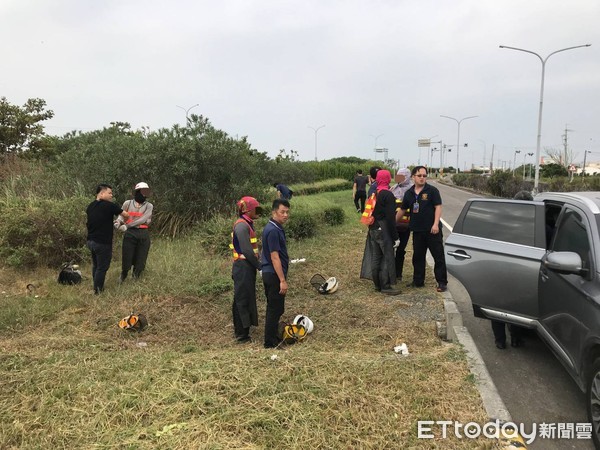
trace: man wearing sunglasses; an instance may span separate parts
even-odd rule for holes
[[[402,203],[402,209],[398,211],[396,218],[398,222],[409,209],[410,219],[409,227],[412,232],[413,240],[413,280],[408,287],[423,287],[425,282],[426,260],[426,253],[428,248],[434,260],[434,274],[438,285],[437,292],[445,292],[447,288],[447,276],[440,220],[442,212],[442,200],[438,189],[427,183],[427,167],[419,165],[413,168],[411,172],[414,184],[404,195]]]

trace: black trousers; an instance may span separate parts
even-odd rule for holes
[[[371,261],[372,279],[377,290],[386,289],[391,285],[396,284],[396,273],[394,252],[392,240],[385,228],[375,226],[369,232],[371,247]]]
[[[263,272],[262,276],[267,302],[265,325],[264,347],[276,347],[281,341],[281,336],[279,336],[278,329],[279,321],[281,316],[285,310],[285,295],[280,294],[280,284],[278,276],[274,273],[267,273]]]
[[[519,339],[522,333],[521,330],[522,330],[519,326],[511,324],[506,324],[505,322],[496,320],[491,320],[491,324],[495,340],[495,342],[501,343],[505,343],[506,339],[506,331],[505,326],[508,325],[509,330],[512,337]]]
[[[92,273],[94,294],[98,294],[103,291],[106,274],[110,266],[112,255],[112,244],[104,244],[93,241],[87,241],[87,247],[90,249],[92,257]]]
[[[395,264],[396,276],[397,280],[402,279],[403,273],[403,267],[405,258],[406,250],[407,245],[410,237],[410,231],[407,227],[407,229],[398,229],[398,234],[400,242],[400,246],[396,249],[395,260]]]
[[[360,209],[361,214],[365,210],[366,196],[366,191],[362,190],[363,191],[357,191],[355,194],[354,199],[354,203],[357,210]],[[359,200],[360,202],[360,208],[359,205]]]
[[[423,232],[419,231],[417,232],[413,231],[413,267],[414,271],[413,280],[414,284],[419,286],[424,284],[426,271],[426,253],[428,248],[434,260],[434,273],[436,281],[440,284],[447,285],[447,274],[443,244],[442,228],[439,233],[433,234],[428,231]]]
[[[248,261],[239,259],[233,263],[232,273],[232,277],[234,284],[234,297],[232,307],[232,313],[235,337],[238,339],[248,338],[251,325],[258,326],[258,317],[256,299],[256,270]]]
[[[135,278],[139,277],[145,268],[148,255],[151,244],[149,230],[147,229],[130,228],[124,235],[122,247],[122,264],[121,279],[124,280],[127,276],[130,269],[133,265],[133,277]]]

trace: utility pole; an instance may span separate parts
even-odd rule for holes
[[[568,129],[568,124],[566,124],[565,127],[565,133],[561,136],[563,137],[564,153],[564,162],[561,161],[561,165],[562,163],[567,168],[570,163],[570,161],[568,161],[568,132],[573,131],[575,130]],[[560,159],[562,160],[562,156]]]
[[[490,160],[490,174],[494,173],[493,172],[493,164],[494,152],[495,144],[492,144],[492,148]]]
[[[591,153],[592,152],[587,150],[585,151],[584,152],[584,158],[582,172],[582,176],[585,177],[585,171],[587,155],[589,153]]]

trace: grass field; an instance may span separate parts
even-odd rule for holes
[[[77,286],[58,286],[55,271],[17,272],[3,268],[0,274],[0,448],[200,448],[204,449],[359,448],[492,448],[493,442],[451,439],[418,440],[417,420],[486,421],[485,413],[461,348],[437,339],[434,320],[443,317],[442,301],[430,278],[425,289],[405,289],[402,295],[388,298],[374,292],[371,283],[357,277],[366,235],[351,201],[350,190],[293,198],[290,221],[297,210],[343,206],[347,217],[344,226],[320,228],[318,237],[289,244],[290,258],[306,258],[306,262],[291,265],[285,318],[291,320],[298,312],[310,316],[316,329],[304,342],[275,351],[262,349],[262,328],[252,329],[253,343],[240,345],[234,342],[231,316],[230,259],[211,255],[192,237],[153,242],[144,279],[117,285],[120,261],[113,261],[102,296],[93,296],[89,278]],[[133,334],[119,329],[116,322],[132,311],[143,312],[151,323],[145,331]],[[337,277],[340,283],[338,293],[321,297],[308,283],[314,273]],[[258,284],[260,322],[264,325],[265,300],[260,280]],[[411,355],[402,357],[394,353],[393,346],[406,342]],[[409,253],[404,278],[412,276]],[[33,291],[26,291],[28,282],[37,285]],[[84,274],[89,276],[90,266],[82,266]]]

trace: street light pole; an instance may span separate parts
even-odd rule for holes
[[[380,134],[376,136],[371,134],[370,136],[374,138],[374,151],[377,152],[377,142],[378,138],[384,135],[385,134]]]
[[[317,134],[320,129],[326,126],[324,125],[323,125],[316,128],[309,126],[307,127],[313,130],[315,134],[315,161],[318,161],[317,152]]]
[[[528,179],[530,182],[531,178],[531,173],[532,165],[530,162],[529,167],[529,172]],[[531,157],[535,155],[534,154],[533,152],[530,152],[526,154]]]
[[[513,160],[513,169],[512,173],[513,177],[515,176],[516,162],[516,155],[521,153],[521,151],[519,150],[515,150]]]
[[[554,54],[568,50],[591,46],[591,44],[585,44],[561,49],[550,53],[546,58],[542,58],[539,54],[529,50],[513,47],[500,45],[499,47],[529,53],[538,57],[542,64],[540,96],[538,118],[538,125],[536,149],[536,163],[534,187],[533,189],[534,194],[538,194],[540,163],[541,135],[543,103],[544,85],[545,73],[545,65],[548,59]]]
[[[188,114],[190,110],[194,108],[199,106],[199,104],[196,104],[188,108],[187,109],[181,106],[177,105],[175,106],[185,111],[186,117],[186,123],[189,123],[189,118]]]
[[[584,152],[584,158],[582,172],[582,176],[585,177],[585,171],[587,155],[589,153],[591,153],[591,151],[587,150],[585,151]]]
[[[457,140],[456,155],[457,165],[456,169],[456,173],[459,173],[459,156],[460,136],[460,125],[462,121],[469,119],[479,117],[477,116],[471,116],[463,118],[459,120],[453,117],[442,115],[440,115],[440,117],[447,118],[456,121],[458,130],[457,131]]]

